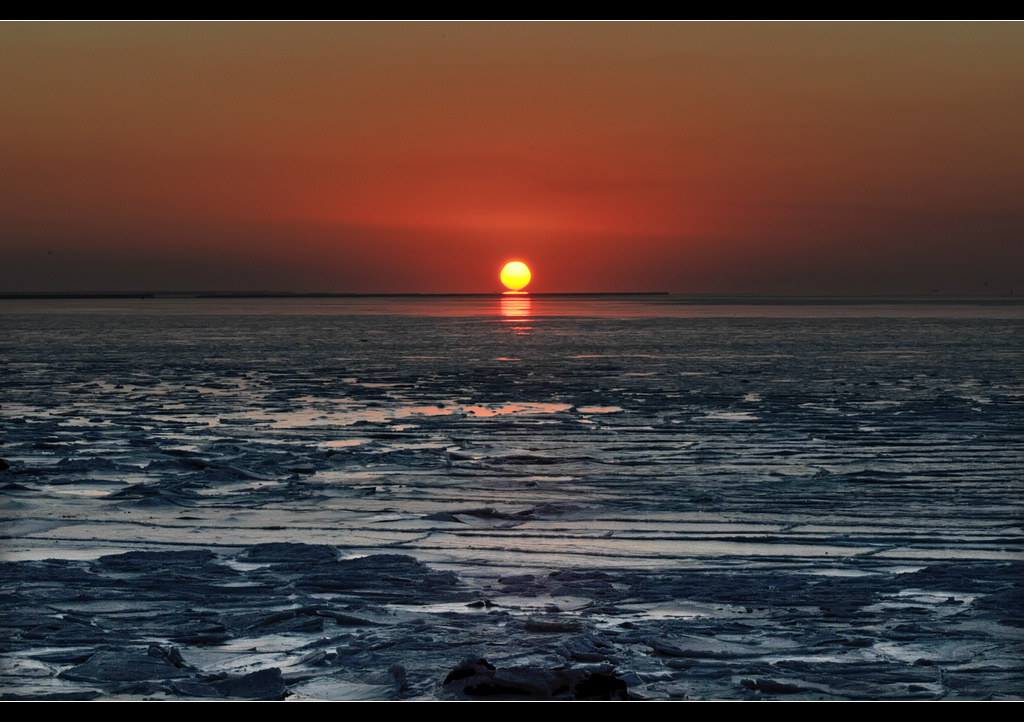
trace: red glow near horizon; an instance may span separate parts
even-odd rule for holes
[[[0,233],[4,246],[0,291],[267,290],[362,292],[488,292],[510,248],[545,272],[530,285],[532,292],[657,291],[708,293],[951,293],[1002,295],[1024,286],[1024,150],[1018,139],[1024,116],[1018,69],[1024,66],[1024,25],[1012,23],[787,24],[705,23],[259,23],[12,23],[0,25],[5,101],[0,107]]]

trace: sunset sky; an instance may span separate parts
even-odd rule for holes
[[[233,290],[450,293],[499,291],[498,271],[508,259],[528,262],[535,292],[652,291],[699,293],[1019,295],[1024,292],[1024,23],[493,23],[3,23],[0,36],[0,292]]]

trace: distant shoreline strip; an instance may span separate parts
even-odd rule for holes
[[[660,290],[656,292],[563,293],[531,293],[523,295],[535,298],[612,299],[641,298],[672,305],[946,305],[957,304],[1003,306],[1024,305],[1024,297],[1018,296],[983,297],[963,296],[817,296],[707,295],[672,294]],[[503,293],[448,294],[406,293],[334,293],[318,292],[300,293],[278,292],[144,292],[121,293],[101,292],[90,293],[69,292],[65,293],[0,293],[0,300],[209,300],[252,299],[256,300],[303,299],[363,299],[367,298],[450,299],[502,298]]]

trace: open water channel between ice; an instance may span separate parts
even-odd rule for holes
[[[1024,696],[1024,306],[1018,303],[698,303],[670,296],[568,298],[519,296],[464,298],[0,300],[3,334],[0,397],[0,691],[8,698],[577,699],[1018,699]]]

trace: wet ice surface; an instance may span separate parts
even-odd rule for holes
[[[314,305],[211,301],[4,306],[0,520],[0,689],[10,697],[418,699],[520,696],[671,698],[985,699],[1024,696],[1024,497],[1024,325],[1020,306],[989,308],[780,309],[685,313],[647,301],[566,311],[517,298],[515,305],[479,302],[473,309],[336,301]]]

